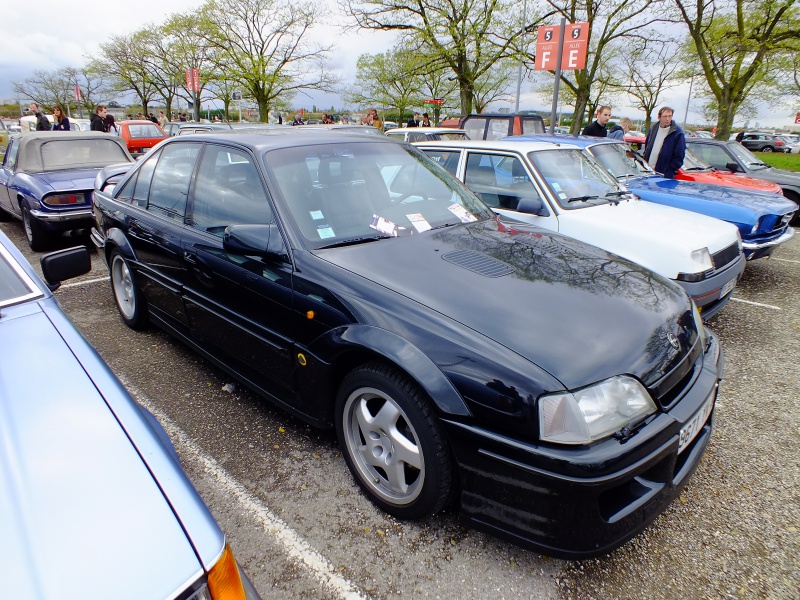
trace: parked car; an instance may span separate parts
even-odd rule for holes
[[[9,140],[10,133],[4,121],[0,118],[0,155],[4,154],[6,150]]]
[[[552,555],[585,556],[608,552],[641,530],[679,494],[707,447],[722,361],[717,336],[705,329],[697,310],[683,289],[643,267],[566,236],[498,217],[448,173],[411,146],[379,137],[321,132],[288,135],[202,134],[168,139],[123,176],[110,166],[96,179],[94,242],[109,267],[113,296],[123,321],[135,329],[156,323],[258,393],[312,424],[336,429],[343,455],[358,485],[375,505],[398,518],[424,518],[457,498],[465,518],[482,528]]]
[[[569,141],[582,147],[593,156],[610,172],[629,189],[644,200],[691,211],[730,222],[739,229],[746,258],[752,260],[771,255],[775,249],[793,237],[795,232],[789,224],[797,208],[794,203],[776,194],[764,193],[717,185],[710,185],[665,178],[653,171],[641,157],[628,149],[623,142],[599,138],[577,137]],[[712,141],[701,138],[692,138],[701,142]],[[545,139],[543,135],[535,139]]]
[[[91,197],[94,179],[101,168],[114,163],[123,163],[127,169],[134,161],[121,138],[98,132],[54,132],[34,132],[12,138],[0,169],[0,220],[9,215],[20,219],[23,223],[28,243],[33,250],[44,250],[54,238],[66,232],[88,232],[93,222]]]
[[[643,149],[646,141],[646,135],[642,132],[632,130],[625,134],[622,140],[629,144],[636,149]]]
[[[191,598],[259,598],[239,568],[219,526],[181,468],[174,448],[153,415],[135,402],[92,347],[65,316],[51,292],[62,280],[88,272],[92,264],[86,247],[73,248],[40,257],[46,285],[7,237],[0,231],[0,346],[4,350],[0,368],[0,437],[3,441],[3,459],[0,471],[0,537],[3,541],[0,564],[4,597],[19,600],[46,598],[79,598],[83,600]]]
[[[384,133],[391,138],[411,143],[424,141],[448,139],[460,140],[469,139],[464,130],[445,127],[412,127],[408,128],[398,128],[388,130]]]
[[[783,193],[781,187],[776,183],[749,177],[745,175],[719,170],[701,159],[687,148],[683,165],[677,172],[675,179],[683,181],[693,181],[698,183],[722,185],[751,189],[756,191],[779,194]]]
[[[398,123],[393,121],[384,121],[383,126],[383,131],[385,132],[390,129],[393,129],[398,128]]]
[[[746,265],[738,230],[733,225],[685,211],[642,201],[626,190],[602,166],[576,146],[543,142],[481,141],[446,141],[421,143],[419,148],[464,183],[497,213],[573,237],[638,263],[679,284],[691,295],[705,319],[710,319],[730,300],[733,290]]]
[[[21,133],[21,127],[18,122],[11,121],[13,122],[5,122],[6,129],[8,130],[9,135]]]
[[[692,131],[688,130],[684,130],[685,133],[685,137],[690,138],[699,138],[712,139],[713,135],[711,132],[703,130]]]
[[[786,135],[776,135],[775,138],[784,142],[784,153],[800,153],[800,143],[793,138]]]
[[[128,150],[133,157],[137,157],[146,153],[154,146],[168,137],[166,133],[159,125],[148,120],[124,120],[116,122],[117,133],[124,141]]]
[[[783,140],[774,135],[763,133],[746,133],[740,143],[746,148],[752,151],[763,152],[784,152],[786,144]]]
[[[24,133],[35,132],[37,124],[36,116],[32,114],[22,116],[19,121],[20,127],[20,133]],[[54,118],[52,114],[47,114],[46,117],[52,126],[54,122]]]
[[[544,121],[541,116],[529,114],[501,113],[494,114],[485,113],[481,114],[472,114],[461,118],[457,127],[465,131],[469,139],[476,140],[496,140],[507,136],[527,134],[545,133]]]
[[[191,133],[201,133],[219,130],[232,130],[232,124],[226,123],[204,123],[181,121],[176,122],[169,122],[162,128],[168,137],[179,135],[182,131],[184,135]]]
[[[91,131],[91,119],[74,118],[70,118],[70,127],[72,131]]]
[[[797,209],[800,204],[800,173],[775,168],[765,163],[736,141],[726,141],[694,139],[687,141],[687,147],[696,155],[719,170],[743,174],[753,178],[777,183],[782,189],[785,197],[795,203]],[[799,222],[798,217],[800,211],[796,211],[793,223]]]

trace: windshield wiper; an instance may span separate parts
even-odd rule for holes
[[[319,249],[326,249],[345,246],[372,242],[392,237],[394,236],[383,235],[379,236],[369,236],[346,239],[320,247]]]
[[[696,167],[685,168],[684,170],[688,172],[691,171],[704,171],[708,169],[705,167],[700,167],[698,166]]]
[[[605,194],[604,198],[614,197],[613,199],[609,199],[609,202],[614,203],[612,204],[618,205],[620,201],[618,197],[630,195],[633,193],[630,191],[612,191]]]
[[[586,195],[584,196],[571,197],[566,201],[569,203],[580,201],[583,202],[593,199],[597,199],[600,197],[597,195]]]
[[[431,231],[453,226],[461,224],[460,222],[455,222],[453,223],[446,223],[435,226],[430,228],[429,230]]]
[[[754,163],[748,163],[752,166],[759,166],[766,167],[770,167],[772,166],[768,164],[763,162],[756,162]]]

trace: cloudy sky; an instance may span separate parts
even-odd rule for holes
[[[119,10],[118,5],[100,4],[89,10],[83,7],[73,10],[54,0],[42,0],[25,8],[3,11],[3,33],[0,37],[0,99],[16,100],[12,83],[22,81],[36,69],[49,71],[68,66],[79,66],[99,51],[99,45],[115,34],[131,32],[148,24],[159,22],[171,14],[188,11],[197,6],[200,0],[162,0],[158,3],[144,3],[146,10],[138,9],[136,3]],[[334,0],[326,0],[332,7],[325,25],[313,29],[314,38],[327,44],[336,43],[336,49],[332,56],[332,68],[339,73],[346,84],[354,78],[357,58],[360,54],[381,52],[390,48],[394,39],[391,33],[349,32],[344,36],[337,25],[347,21],[337,13]],[[766,106],[755,115],[743,115],[734,124],[740,128],[749,120],[748,127],[789,127],[793,125],[793,107]],[[525,109],[549,110],[552,101],[533,92],[530,83],[523,82],[519,107]],[[669,91],[664,102],[674,107],[677,120],[682,123],[687,112],[688,84]],[[337,95],[315,93],[306,98],[299,94],[294,101],[298,105],[341,108],[344,104]],[[614,117],[628,116],[635,120],[645,116],[629,107],[621,104],[614,107]],[[702,116],[695,110],[697,103],[690,99],[687,122],[695,124],[703,124]],[[493,103],[490,109],[514,108],[514,101]]]

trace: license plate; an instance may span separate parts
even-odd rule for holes
[[[678,454],[680,454],[696,437],[706,422],[713,409],[715,397],[713,393],[700,409],[680,431]]]
[[[151,149],[149,148],[142,148],[142,152],[144,153],[146,153]]]
[[[737,282],[735,278],[725,284],[721,290],[720,295],[721,299],[733,290]]]

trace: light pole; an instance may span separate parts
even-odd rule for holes
[[[688,117],[689,105],[690,103],[693,84],[693,79],[696,74],[692,74],[690,81],[689,94],[688,94],[683,126],[686,127],[688,121]]]
[[[522,69],[522,60],[521,58],[518,66],[517,77],[516,95],[515,108],[515,112],[518,113],[520,104],[521,85]],[[523,5],[523,10],[522,14],[523,22],[523,26],[526,26],[527,22],[527,0],[524,0]]]

